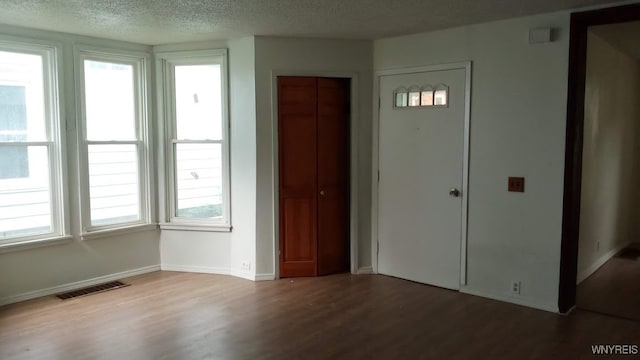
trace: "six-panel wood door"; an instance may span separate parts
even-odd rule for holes
[[[279,163],[280,277],[313,276],[347,271],[349,266],[349,118],[349,79],[303,77],[278,77],[278,129]]]

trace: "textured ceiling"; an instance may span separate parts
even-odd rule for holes
[[[634,21],[625,23],[606,25],[597,26],[589,28],[595,33],[620,50],[640,60],[640,21]]]
[[[371,39],[420,32],[519,16],[614,2],[617,0],[208,0],[0,0],[0,23],[150,44],[159,44],[233,38],[251,35],[261,35]]]

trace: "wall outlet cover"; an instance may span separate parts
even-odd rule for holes
[[[511,289],[510,289],[512,294],[520,294],[521,286],[521,282],[519,281],[512,281],[511,285]]]

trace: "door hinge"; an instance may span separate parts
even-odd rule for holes
[[[379,97],[378,108],[379,110],[381,107],[381,97]]]
[[[380,242],[378,240],[377,245],[377,256],[379,257],[380,246]]]
[[[377,176],[377,180],[379,184],[380,181],[380,172],[378,169]]]

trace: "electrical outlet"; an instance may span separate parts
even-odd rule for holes
[[[514,294],[520,294],[521,284],[521,282],[519,281],[513,281],[511,284],[511,293]]]
[[[251,263],[247,261],[243,261],[242,264],[242,269],[246,270],[250,270],[251,268]]]

